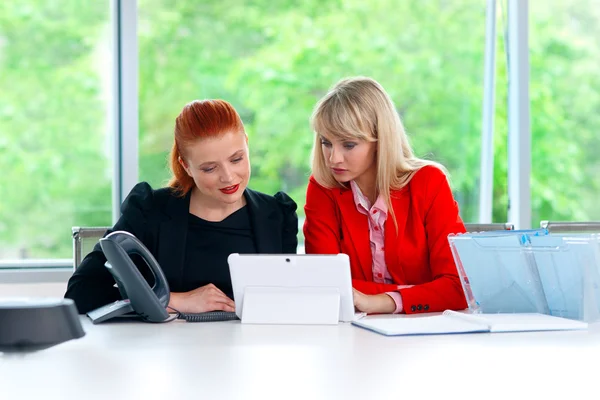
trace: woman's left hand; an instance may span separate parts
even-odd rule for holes
[[[355,289],[353,289],[354,306],[358,311],[365,312],[369,314],[374,313],[393,313],[396,309],[396,305],[392,297],[384,293],[375,295],[367,295]]]

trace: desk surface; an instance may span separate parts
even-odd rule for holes
[[[22,354],[0,354],[0,399],[154,399],[348,399],[429,398],[441,396],[453,398],[561,398],[581,396],[598,399],[597,364],[600,359],[600,324],[592,325],[588,331],[387,337],[347,324],[332,326],[285,326],[243,325],[239,322],[191,323],[176,321],[165,324],[149,324],[138,322],[117,322],[94,326],[86,319],[82,319],[87,336],[36,353]]]

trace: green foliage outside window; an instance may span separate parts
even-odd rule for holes
[[[418,155],[442,162],[451,172],[452,184],[464,221],[477,221],[478,209],[485,32],[485,1],[459,0],[288,1],[280,0],[212,1],[138,0],[140,178],[159,188],[170,176],[165,162],[171,145],[174,119],[187,102],[201,98],[223,98],[233,103],[243,117],[250,139],[253,174],[251,186],[267,193],[285,190],[303,207],[313,137],[308,122],[314,104],[340,77],[363,74],[379,80],[393,97]],[[71,257],[70,227],[111,224],[111,98],[110,10],[108,1],[7,0],[0,4],[0,258]],[[596,201],[599,192],[600,140],[596,131],[600,126],[600,45],[600,13],[593,0],[571,1],[530,1],[531,122],[532,132],[532,225],[536,227],[541,219],[566,220],[600,219]],[[502,13],[499,8],[495,128],[494,221],[501,222],[507,219],[507,76]]]

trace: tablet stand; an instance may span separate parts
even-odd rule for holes
[[[338,288],[318,287],[269,287],[247,286],[244,293],[241,319],[242,323],[259,324],[337,324],[340,316],[340,294]]]

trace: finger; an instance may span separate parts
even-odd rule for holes
[[[228,305],[227,306],[230,308],[234,310],[235,310],[235,302],[228,297],[226,295],[225,300],[225,301],[221,303]]]
[[[235,307],[234,306],[227,303],[216,301],[217,302],[213,302],[211,308],[214,310],[220,310],[224,311],[233,312],[235,311]]]
[[[231,307],[233,307],[235,306],[233,300],[232,300],[227,296],[226,295],[221,293],[222,294],[213,294],[211,297],[211,301],[213,301],[226,304]]]
[[[353,289],[353,302],[354,306],[362,311],[364,311],[362,309],[364,306],[365,297],[366,297],[364,294],[358,291]]]
[[[217,301],[215,302],[222,304],[223,304],[230,308],[235,308],[235,303],[229,299],[227,298],[225,299],[220,299]]]

